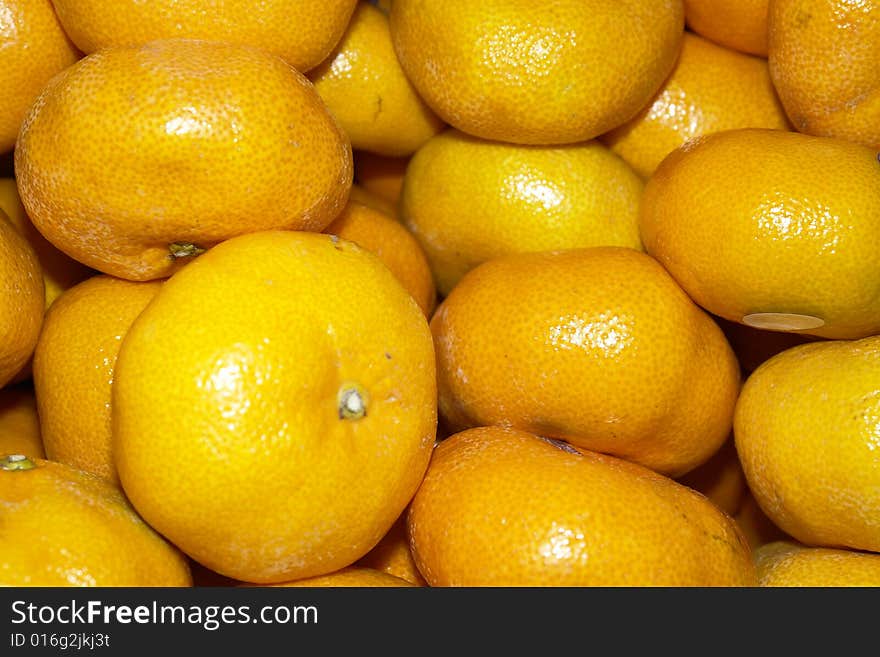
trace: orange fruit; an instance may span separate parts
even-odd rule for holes
[[[431,586],[753,586],[755,576],[750,551],[734,522],[701,495],[644,467],[514,430],[492,427],[472,429],[452,436],[437,446],[424,480],[412,502],[407,521],[417,566]]]
[[[750,488],[762,509],[777,526],[802,543],[819,546],[842,547],[880,552],[880,453],[877,434],[880,376],[880,335],[855,341],[827,341],[796,346],[766,361],[747,379],[735,409],[735,442]]]
[[[807,547],[791,542],[776,542],[759,548],[755,554],[759,585],[763,587],[880,587],[880,555],[846,550]]]
[[[36,402],[33,390],[29,387],[15,386],[9,386],[0,390],[0,454],[23,454],[37,458],[46,458],[41,438],[40,419],[38,415]]]
[[[686,24],[689,28],[702,36],[726,47],[754,55],[766,57],[768,53],[768,6],[771,0],[684,0]]]
[[[426,582],[419,572],[414,560],[407,535],[406,512],[404,512],[374,548],[358,561],[356,565],[377,570],[407,581],[418,586],[425,586]]]
[[[350,189],[349,202],[356,202],[369,207],[380,212],[389,217],[397,219],[397,211],[396,206],[382,197],[364,188],[357,184],[353,184]]]
[[[387,14],[368,3],[361,2],[357,6],[345,34],[335,50],[323,63],[308,74],[318,93],[349,136],[353,148],[366,150],[389,156],[404,156],[413,152],[424,142],[442,129],[443,124],[421,99],[403,72],[392,46]]]
[[[45,304],[45,293],[42,274],[37,256],[24,237],[19,234],[4,212],[0,208],[0,388],[10,382],[28,361],[36,345],[42,323]]]
[[[58,23],[52,0],[0,0],[0,80],[0,87],[3,91],[3,101],[0,105],[0,153],[11,150],[15,144],[20,126],[32,102],[36,99],[44,85],[57,73],[74,63],[78,59],[79,54]]]
[[[0,543],[0,586],[191,586],[191,579],[186,559],[143,521],[131,507],[120,490],[100,478],[55,462],[15,455],[0,456],[0,509],[4,522],[3,539]]]
[[[557,0],[549,12],[546,3],[536,0],[405,0],[393,3],[390,15],[392,41],[403,69],[427,104],[446,122],[464,132],[487,139],[526,144],[559,144],[586,141],[629,120],[651,99],[673,68],[684,29],[683,0]]]
[[[29,219],[19,197],[15,180],[11,178],[0,178],[0,209],[6,212],[7,216],[30,244],[36,254],[42,272],[45,290],[45,299],[46,309],[64,291],[91,275],[92,271],[84,265],[70,258],[56,248],[43,237]]]
[[[383,198],[396,205],[400,197],[406,170],[410,157],[388,157],[364,151],[355,151],[354,156],[354,178],[363,188]]]
[[[769,22],[769,66],[772,79],[787,112],[797,130],[811,134],[845,139],[857,142],[876,150],[880,148],[880,52],[880,0],[841,1],[837,0],[775,0],[770,3]]]
[[[321,230],[342,210],[353,177],[349,142],[306,78],[276,57],[249,47],[190,40],[167,40],[143,46],[107,49],[82,59],[48,84],[25,121],[15,156],[18,185],[27,213],[43,235],[68,255],[105,273],[135,281],[166,277],[204,249],[235,235],[269,229]]]
[[[653,258],[634,250],[614,246],[519,255],[490,260],[468,273],[436,310],[431,322],[437,355],[440,411],[453,430],[482,425],[501,425],[565,440],[583,448],[626,458],[676,478],[708,460],[721,446],[729,434],[740,376],[735,357],[717,325],[696,306]]]
[[[424,253],[415,238],[399,222],[377,210],[357,202],[349,202],[341,214],[323,231],[354,242],[363,248],[375,254],[393,274],[417,303],[426,316],[430,317],[436,304],[436,292],[431,271]]]
[[[378,570],[363,567],[349,566],[333,573],[294,581],[271,585],[275,587],[354,587],[358,588],[373,587],[411,587],[415,585],[403,579]]]
[[[747,490],[745,478],[738,457],[732,437],[725,442],[719,450],[705,463],[678,479],[678,482],[700,492],[716,505],[730,515],[735,515],[739,509]]]
[[[451,129],[431,139],[413,157],[406,172],[400,207],[403,221],[419,240],[430,262],[440,294],[447,295],[466,272],[485,260],[513,253],[608,245],[642,249],[638,231],[638,215],[643,183],[627,164],[596,140],[574,145],[545,147],[513,145],[482,140]]]
[[[159,0],[53,0],[60,20],[68,34],[82,51],[89,53],[108,47],[138,46],[154,40],[172,38],[207,39],[257,47],[282,58],[299,71],[307,71],[325,59],[342,36],[358,0],[262,0],[258,2],[217,3],[210,0]]]
[[[331,573],[355,562],[379,542],[409,502],[427,467],[436,429],[436,373],[430,330],[418,305],[376,256],[341,238],[316,233],[271,231],[228,239],[171,277],[129,329],[118,355],[112,390],[113,450],[123,489],[143,518],[192,557],[218,573],[246,582],[273,583]],[[241,522],[241,509],[251,509],[246,523]]]
[[[34,355],[33,374],[46,452],[50,459],[96,474],[118,483],[111,447],[111,388],[117,356],[122,340],[132,323],[162,286],[160,281],[139,283],[102,275],[88,279],[65,292],[47,312]]]
[[[685,33],[679,57],[673,71],[653,100],[632,120],[603,136],[601,140],[645,178],[652,174],[665,156],[694,137],[723,130],[742,128],[788,129],[789,124],[772,84],[766,61],[722,47],[691,33]]]
[[[753,551],[762,546],[775,541],[790,540],[790,537],[772,522],[761,509],[751,492],[747,491],[734,518]]]
[[[777,130],[743,129],[716,133],[694,139],[667,157],[646,185],[640,215],[641,236],[648,252],[658,258],[693,299],[707,310],[723,318],[767,330],[789,330],[829,338],[858,338],[880,332],[880,273],[874,256],[880,247],[880,169],[875,152],[859,144]]]

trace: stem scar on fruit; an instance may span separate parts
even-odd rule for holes
[[[815,329],[824,326],[825,322],[822,318],[806,314],[786,313],[765,312],[745,315],[742,319],[742,323],[753,328],[769,330],[791,331]]]
[[[35,468],[36,464],[32,460],[21,454],[12,454],[0,458],[0,470],[11,471],[29,470]]]
[[[173,242],[168,245],[169,253],[169,258],[173,260],[190,257],[194,257],[204,253],[206,249],[192,243],[186,242]]]
[[[353,383],[348,383],[341,386],[337,395],[337,401],[338,415],[339,419],[348,420],[358,420],[367,416],[367,411],[368,397],[366,392],[359,384]]]

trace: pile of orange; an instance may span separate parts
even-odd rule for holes
[[[277,0],[232,3],[108,0],[0,0],[0,365],[0,526],[17,527],[0,535],[0,586],[736,586],[880,586],[880,43],[880,0],[484,0]]]

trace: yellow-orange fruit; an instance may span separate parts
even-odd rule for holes
[[[377,570],[402,579],[418,586],[425,586],[426,582],[419,572],[414,560],[407,535],[406,512],[404,512],[387,533],[374,548],[358,561],[356,565]]]
[[[753,551],[762,546],[777,541],[790,540],[790,537],[771,521],[761,509],[754,497],[749,490],[745,496],[734,518]]]
[[[860,143],[875,150],[880,149],[880,28],[880,0],[774,0],[770,2],[769,25],[769,65],[772,78],[781,100],[793,124],[799,131],[816,135],[841,138]]]
[[[0,390],[0,455],[21,454],[36,458],[45,458],[44,448],[42,443],[39,417],[34,392],[30,387],[14,386],[9,386]]]
[[[880,332],[880,271],[875,262],[880,246],[880,168],[875,151],[854,143],[778,130],[740,128],[695,138],[666,158],[646,185],[640,215],[641,236],[647,251],[658,259],[697,303],[717,316],[766,330],[789,330],[829,338],[859,338]]]
[[[400,205],[402,220],[418,239],[428,258],[441,296],[448,294],[466,272],[485,260],[514,253],[597,246],[621,246],[642,249],[638,228],[639,206],[644,184],[626,163],[597,141],[563,146],[523,146],[482,140],[453,129],[432,138],[412,158],[406,172]]]
[[[723,130],[743,128],[789,129],[788,120],[773,87],[766,61],[722,47],[691,33],[685,33],[679,57],[674,70],[653,100],[634,119],[603,136],[602,140],[644,177],[649,178],[665,156],[694,137]]]
[[[3,94],[3,100],[0,104],[0,154],[13,148],[22,122],[31,104],[51,77],[78,60],[79,54],[58,23],[52,0],[0,0],[0,88]]]
[[[39,262],[43,277],[45,290],[45,303],[46,309],[65,290],[88,277],[93,273],[88,267],[72,259],[57,249],[43,237],[29,219],[19,197],[15,178],[0,178],[0,210],[5,211],[8,217],[33,248]]]
[[[210,0],[52,0],[65,30],[80,49],[88,53],[109,47],[142,45],[153,40],[173,38],[207,39],[257,47],[282,58],[299,71],[305,72],[325,59],[342,36],[358,0],[262,0],[258,2],[217,2]]]
[[[393,158],[375,154],[367,151],[355,151],[354,156],[354,179],[366,190],[386,199],[397,206],[402,191],[403,181],[410,158],[406,157]]]
[[[767,516],[785,532],[806,545],[841,547],[880,552],[880,452],[877,435],[880,380],[880,335],[855,341],[824,341],[794,347],[771,358],[754,371],[744,385],[735,410],[735,435],[737,450],[752,493]]]
[[[223,242],[171,277],[128,330],[117,359],[112,390],[113,451],[120,479],[132,503],[148,522],[196,560],[220,574],[247,582],[274,583],[326,574],[352,564],[378,543],[408,504],[427,467],[436,431],[436,372],[430,329],[418,305],[377,257],[348,240],[310,232],[272,231],[240,236]],[[257,509],[242,523],[242,509]]]
[[[144,522],[131,507],[120,490],[99,477],[50,461],[16,455],[0,456],[0,515],[3,519],[3,539],[0,543],[0,586],[98,586],[102,587],[191,586],[191,576],[185,557]]]
[[[682,0],[555,0],[551,9],[541,0],[404,0],[393,3],[390,15],[392,40],[403,69],[424,100],[443,120],[462,131],[482,138],[524,144],[559,144],[586,141],[629,120],[650,100],[672,69],[683,33],[684,15]]]
[[[390,217],[397,219],[397,209],[395,205],[384,198],[364,188],[357,184],[353,184],[350,191],[349,198],[349,202],[356,202],[374,209]]]
[[[562,439],[589,450],[609,453],[677,477],[703,463],[720,448],[730,432],[733,410],[739,387],[739,370],[733,353],[713,319],[696,306],[653,258],[634,250],[616,247],[593,248],[517,255],[490,260],[468,273],[438,308],[431,321],[437,353],[440,411],[453,430],[482,425],[501,425]]]
[[[404,156],[413,152],[424,142],[442,129],[443,124],[418,95],[401,68],[391,42],[387,15],[372,5],[361,1],[352,17],[348,29],[334,52],[319,66],[308,74],[317,91],[350,138],[353,147],[389,156]]]
[[[760,547],[755,554],[759,586],[770,587],[880,587],[880,554],[875,554],[845,550],[807,547],[791,542],[777,542]]]
[[[411,587],[416,585],[403,579],[381,571],[364,567],[350,566],[341,570],[325,575],[271,585],[275,587],[353,587],[357,588],[366,587]]]
[[[436,304],[436,291],[431,271],[427,259],[418,242],[407,229],[394,219],[366,205],[350,201],[340,216],[335,219],[324,231],[355,243],[376,255],[395,276],[418,304],[427,317],[431,316]]]
[[[427,474],[412,503],[407,520],[416,563],[431,586],[751,586],[756,580],[750,551],[734,522],[703,496],[663,476],[635,464],[506,428],[475,428],[447,438],[435,450]]]
[[[78,284],[60,296],[47,313],[34,355],[33,376],[42,426],[43,440],[48,458],[101,476],[118,484],[111,446],[111,389],[117,355],[123,339],[132,323],[162,286],[160,281],[138,283],[101,275]]]
[[[731,438],[705,463],[678,479],[679,483],[683,484],[703,494],[718,507],[732,516],[736,514],[739,509],[747,491],[745,477],[739,462],[733,439]]]
[[[42,274],[37,257],[29,244],[8,219],[4,211],[0,210],[0,389],[12,380],[29,360],[36,345],[43,319],[45,303],[45,294]]]
[[[686,21],[689,28],[700,35],[729,48],[766,58],[768,52],[768,6],[771,0],[684,0]]]
[[[72,257],[103,272],[133,281],[166,277],[204,249],[235,235],[269,229],[321,230],[343,209],[352,179],[351,145],[307,79],[279,58],[253,48],[213,42],[175,39],[134,47],[110,48],[85,57],[48,84],[25,120],[15,154],[16,172],[21,198],[33,223],[50,242]]]

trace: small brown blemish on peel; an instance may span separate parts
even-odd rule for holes
[[[825,321],[821,318],[810,315],[791,313],[774,313],[753,313],[742,317],[742,323],[753,328],[766,330],[787,331],[810,330],[825,326]]]

